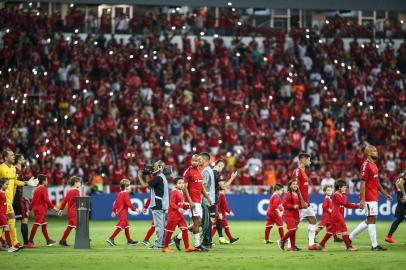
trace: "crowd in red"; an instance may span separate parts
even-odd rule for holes
[[[31,170],[27,170],[26,176],[40,172],[47,174],[50,184],[65,184],[68,175],[77,174],[89,182],[102,178],[105,184],[117,184],[124,176],[134,179],[137,171],[150,161],[161,159],[181,174],[188,165],[192,152],[210,151],[216,158],[227,159],[227,171],[241,170],[236,185],[272,185],[276,183],[286,184],[295,162],[295,156],[300,150],[312,154],[313,165],[309,173],[315,192],[326,172],[331,172],[333,179],[345,179],[356,184],[358,180],[357,172],[363,159],[362,149],[368,142],[378,146],[380,156],[379,164],[382,182],[391,190],[393,177],[405,168],[406,127],[405,122],[406,44],[395,50],[389,45],[380,53],[375,43],[359,44],[354,39],[349,51],[345,51],[342,37],[338,35],[329,43],[321,42],[316,30],[292,29],[293,48],[285,48],[285,35],[281,33],[266,37],[261,43],[254,38],[246,45],[236,36],[231,47],[226,47],[222,38],[215,38],[213,45],[200,38],[185,35],[178,47],[167,34],[162,38],[152,32],[133,39],[128,44],[114,39],[108,40],[102,34],[90,35],[82,41],[77,33],[66,39],[58,27],[59,23],[43,16],[25,16],[3,8],[0,12],[0,27],[4,32],[0,54],[0,84],[2,88],[0,118],[0,150],[10,148],[29,157]],[[192,41],[196,50],[192,52]]]

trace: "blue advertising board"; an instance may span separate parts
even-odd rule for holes
[[[234,195],[226,195],[229,207],[235,213],[235,217],[228,217],[232,220],[265,220],[266,213],[269,201],[269,195]],[[91,216],[93,220],[107,220],[112,219],[111,214],[112,206],[117,195],[118,194],[102,194],[92,196],[92,207]],[[379,212],[378,219],[381,220],[393,220],[393,217],[397,203],[395,197],[392,203],[388,201],[381,195],[378,207]],[[324,195],[310,195],[310,199],[311,205],[317,213],[318,218],[320,218],[322,211],[322,206],[324,199]],[[364,210],[359,209],[346,209],[346,220],[361,220],[365,218]],[[131,201],[135,207],[142,210],[144,204],[148,197],[148,194],[136,194],[129,196],[131,197]],[[150,220],[152,219],[150,211],[145,215],[141,214],[136,215],[134,211],[129,211],[129,220]],[[351,202],[358,203],[359,201],[358,195],[348,195],[348,200]]]

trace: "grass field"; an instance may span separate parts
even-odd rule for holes
[[[262,243],[263,237],[264,222],[231,222],[232,233],[242,239],[234,245],[223,246],[217,245],[207,253],[192,253],[176,252],[164,255],[160,250],[149,250],[141,244],[134,247],[127,247],[123,231],[116,239],[117,247],[109,247],[104,240],[113,232],[114,221],[91,221],[90,228],[92,242],[90,250],[76,250],[71,247],[63,247],[59,246],[47,247],[39,229],[35,241],[39,248],[27,250],[11,254],[0,252],[0,269],[121,269],[224,269],[327,269],[348,268],[352,270],[359,269],[398,269],[406,264],[406,224],[401,224],[394,238],[399,242],[391,245],[384,243],[383,239],[390,225],[390,222],[378,222],[378,234],[379,242],[390,249],[386,252],[371,252],[369,238],[366,230],[353,244],[361,250],[355,253],[349,253],[345,251],[343,243],[334,243],[331,239],[327,246],[328,252],[323,253],[306,251],[291,253],[280,251],[276,244],[266,245]],[[57,241],[61,236],[66,225],[65,221],[51,219],[48,224],[51,238]],[[143,239],[150,222],[131,222],[132,227],[131,232],[134,239],[139,241]],[[307,247],[307,224],[301,222],[298,237],[297,245],[302,248]],[[276,240],[277,233],[274,229],[271,233],[271,240]],[[74,230],[67,241],[73,245],[74,237]],[[348,226],[351,231],[357,224],[351,221]],[[325,233],[321,233],[320,240]]]

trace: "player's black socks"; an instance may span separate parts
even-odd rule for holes
[[[216,226],[219,237],[223,237],[223,230],[222,232],[223,228],[222,225],[222,220],[217,220],[216,222]]]
[[[23,238],[23,240],[25,245],[28,244],[28,225],[24,223],[21,223],[21,231]]]
[[[402,223],[405,218],[404,216],[400,217],[397,217],[397,218],[392,224],[389,232],[388,235],[393,235],[394,233],[397,229],[400,223]]]

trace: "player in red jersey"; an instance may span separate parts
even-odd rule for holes
[[[212,205],[211,201],[203,185],[203,177],[200,171],[199,172],[199,167],[202,162],[200,155],[194,154],[191,160],[192,166],[188,168],[185,172],[183,176],[185,183],[185,191],[187,199],[190,205],[193,224],[191,227],[191,230],[193,234],[195,250],[198,251],[207,251],[207,249],[203,248],[200,243],[200,235],[199,231],[202,221],[202,194],[207,200],[209,206]],[[177,239],[181,239],[182,235],[180,233],[177,237]]]
[[[295,245],[296,236],[296,232],[298,228],[298,225],[300,221],[300,216],[299,212],[300,206],[299,188],[298,184],[296,180],[291,180],[288,184],[288,191],[285,195],[283,201],[283,206],[284,210],[283,217],[287,226],[288,232],[277,242],[280,249],[283,250],[285,249],[285,245],[289,238],[291,247],[286,250],[288,251],[300,251],[302,250]]]
[[[306,218],[309,223],[308,228],[308,249],[313,251],[317,250],[317,246],[314,241],[316,232],[317,221],[315,213],[313,209],[310,205],[308,187],[309,189],[309,179],[305,171],[305,169],[310,167],[311,163],[310,159],[310,155],[306,153],[299,153],[298,157],[299,159],[299,166],[294,171],[292,177],[295,181],[296,180],[299,186],[299,190],[298,194],[301,202],[300,219]]]
[[[321,242],[318,248],[321,251],[326,251],[325,246],[326,243],[332,235],[338,234],[342,234],[343,239],[345,243],[347,250],[351,252],[357,251],[357,248],[351,246],[351,242],[348,235],[346,226],[344,218],[344,208],[351,208],[353,209],[360,208],[360,205],[348,202],[346,192],[347,186],[345,182],[341,180],[336,182],[335,187],[336,191],[333,196],[333,209],[331,215],[331,225],[327,228],[327,232],[325,236]]]
[[[17,247],[13,247],[9,228],[8,223],[6,212],[7,212],[7,203],[6,196],[5,192],[8,187],[8,179],[4,178],[0,178],[0,234],[1,236],[4,230],[4,232],[7,244],[8,244],[8,252],[15,252],[19,250]]]
[[[333,205],[332,201],[331,196],[333,192],[333,187],[329,185],[323,188],[323,190],[326,196],[322,206],[322,220],[318,225],[318,227],[316,231],[316,237],[320,231],[325,227],[327,231],[329,229],[328,228],[331,224],[331,214],[333,209]],[[333,235],[335,243],[336,242],[342,242],[342,239],[338,238],[336,234]]]
[[[67,242],[66,240],[70,233],[72,229],[76,228],[76,209],[75,198],[80,196],[80,192],[79,190],[81,186],[80,178],[76,176],[71,176],[70,181],[71,188],[66,195],[66,196],[62,201],[58,214],[62,216],[62,210],[65,209],[66,205],[68,205],[68,224],[66,229],[60,241],[59,242],[60,245],[64,246],[68,246]]]
[[[146,246],[151,246],[151,242],[150,244],[149,240],[154,233],[155,232],[155,228],[154,221],[152,221],[152,222],[149,229],[148,229],[147,233],[144,238],[144,239],[141,243]],[[151,201],[151,197],[148,197],[148,198],[144,205],[143,210],[143,214],[147,214],[148,209]]]
[[[106,239],[106,242],[112,246],[116,246],[114,238],[121,232],[124,228],[128,246],[135,246],[138,242],[131,239],[128,220],[128,208],[135,212],[139,214],[139,210],[135,208],[132,204],[128,193],[129,191],[130,182],[127,178],[120,181],[120,186],[121,192],[119,192],[113,206],[112,214],[110,215],[114,218],[117,214],[119,219],[119,220],[116,226],[116,229],[110,237]]]
[[[48,185],[47,176],[40,174],[38,177],[39,186],[35,189],[32,200],[29,207],[29,210],[34,212],[35,217],[33,227],[32,227],[29,239],[29,243],[27,244],[27,248],[36,248],[33,241],[36,233],[39,226],[41,226],[43,234],[47,242],[47,246],[53,246],[56,242],[50,239],[47,229],[47,225],[46,216],[48,208],[51,208],[57,212],[59,209],[49,200],[48,196],[47,183]]]
[[[189,208],[189,203],[185,202],[182,190],[184,189],[184,182],[183,178],[179,177],[174,179],[175,189],[171,192],[168,213],[167,223],[165,229],[166,233],[164,242],[164,246],[162,250],[164,253],[173,252],[169,249],[169,245],[173,233],[177,226],[181,230],[185,248],[185,252],[190,252],[195,249],[189,247],[189,243],[188,232],[187,224],[184,216],[185,210]],[[177,244],[177,248],[180,252],[180,248]]]
[[[273,189],[274,191],[271,197],[270,196],[269,205],[267,211],[267,219],[265,227],[265,237],[264,242],[265,244],[269,244],[273,243],[269,240],[269,238],[271,230],[275,223],[278,227],[280,238],[283,238],[284,234],[283,227],[282,214],[283,212],[282,201],[280,197],[283,193],[283,186],[277,183]]]
[[[364,152],[366,159],[361,167],[360,174],[361,181],[360,192],[360,206],[365,212],[367,219],[359,224],[355,230],[350,235],[351,241],[360,233],[367,229],[369,234],[372,246],[370,250],[377,251],[385,251],[387,249],[379,245],[377,241],[376,226],[376,221],[378,213],[378,207],[379,191],[390,201],[392,201],[392,197],[383,189],[379,182],[379,174],[376,162],[378,159],[378,153],[376,147],[369,145],[365,148]]]

